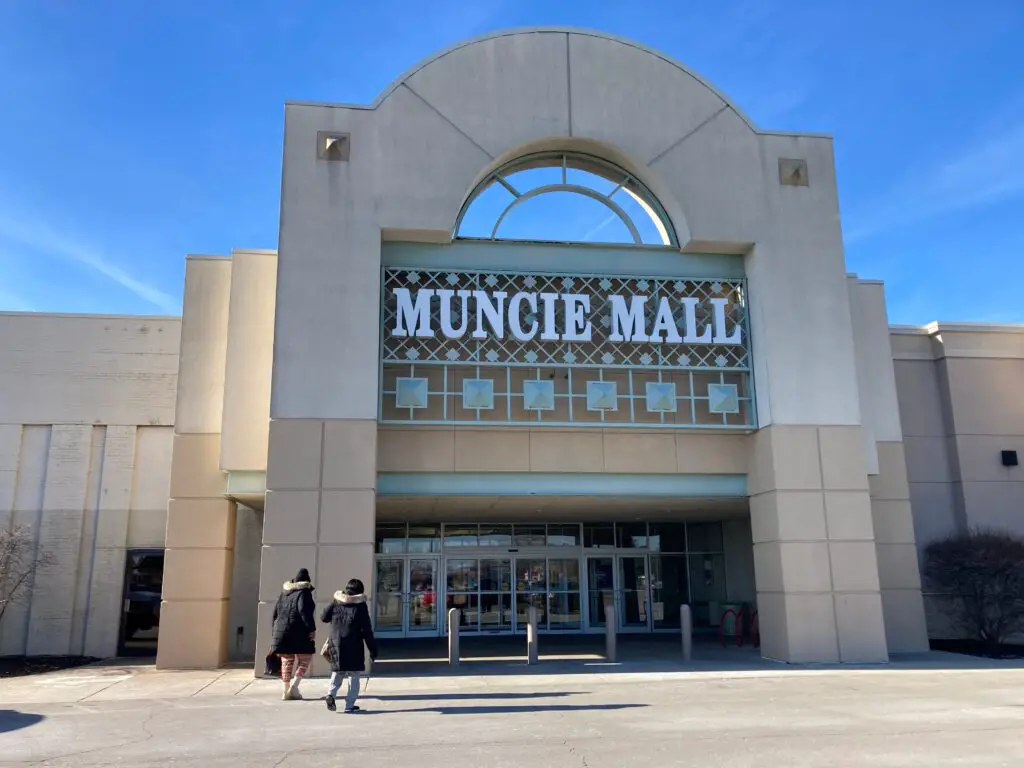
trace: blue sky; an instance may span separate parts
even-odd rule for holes
[[[863,0],[717,0],[713,2],[539,2],[527,1],[342,3],[335,0],[0,0],[0,287],[0,309],[158,314],[179,312],[185,253],[225,253],[232,247],[276,247],[283,108],[285,100],[368,102],[402,71],[442,46],[495,29],[536,25],[569,25],[609,31],[666,51],[714,83],[764,128],[827,132],[834,136],[849,270],[887,281],[891,322],[920,324],[937,319],[1024,323],[1024,4],[1018,0]]]

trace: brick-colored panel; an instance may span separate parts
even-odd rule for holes
[[[607,432],[604,435],[604,471],[611,473],[676,473],[678,469],[676,450],[677,446],[675,436],[665,432],[639,432],[635,433]]]
[[[379,472],[455,472],[455,432],[454,428],[440,429],[413,429],[390,428],[378,430],[378,452],[377,467]]]
[[[269,545],[314,544],[317,540],[320,493],[314,489],[305,491],[269,491],[266,496],[263,535],[263,543]]]
[[[192,600],[184,601],[172,601],[164,600],[161,606],[161,627],[156,666],[161,669],[213,669],[222,665],[226,659],[226,624],[229,606],[229,600],[207,601]]]
[[[376,488],[377,428],[377,421],[363,420],[340,420],[326,422],[324,426],[324,446],[322,487],[340,489],[372,489]]]
[[[868,490],[868,481],[863,432],[860,427],[832,427],[820,427],[819,434],[823,487],[827,490]]]
[[[165,556],[162,593],[164,600],[174,601],[193,600],[222,600],[230,597],[230,577],[232,570],[232,551],[228,549],[166,549]]]
[[[287,419],[272,421],[269,428],[269,447],[267,473],[267,488],[272,490],[316,489],[320,486],[323,432],[323,423],[315,420],[300,420]]]
[[[219,468],[220,438],[219,434],[175,434],[173,444],[173,455],[170,484],[170,498],[206,498],[222,496],[226,489],[226,476]]]
[[[874,530],[870,497],[866,491],[827,491],[824,493],[826,514],[828,525],[828,535],[830,540],[853,540],[874,541]]]
[[[881,596],[877,592],[868,594],[835,594],[835,610],[841,662],[849,663],[888,662],[888,652]]]
[[[454,471],[479,472],[524,472],[530,470],[530,433],[522,428],[503,429],[458,429],[454,435]]]
[[[772,491],[749,498],[753,538],[755,542],[823,540],[827,538],[826,522],[822,491]]]
[[[530,432],[530,471],[541,472],[603,472],[604,459],[602,435],[596,430],[571,432],[546,431],[536,430]]]

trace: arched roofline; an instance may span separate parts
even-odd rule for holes
[[[360,105],[344,103],[288,102],[294,104],[314,104],[355,109],[375,109],[389,97],[400,85],[431,64],[452,53],[475,44],[494,39],[524,34],[543,33],[557,33],[578,35],[607,40],[631,47],[660,59],[673,66],[716,95],[754,132],[761,132],[754,122],[733,101],[700,75],[677,60],[656,49],[629,39],[594,30],[567,26],[538,26],[498,30],[458,42],[420,61],[394,79],[369,105]]]

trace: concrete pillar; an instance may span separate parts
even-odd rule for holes
[[[308,568],[313,579],[318,611],[331,601],[334,592],[343,588],[352,577],[363,581],[373,614],[376,453],[376,420],[272,420],[270,427],[267,481],[260,583],[260,603],[257,631],[257,660],[264,658],[269,647],[273,606],[285,581],[292,579],[299,568]],[[316,656],[311,670],[315,676],[329,672],[326,660]]]
[[[862,434],[859,427],[772,426],[759,431],[752,439],[753,454],[748,479],[762,649],[764,656],[790,662],[853,662],[886,661],[888,657]]]
[[[614,597],[605,593],[604,597],[605,619],[605,628],[606,660],[614,663],[617,659],[617,620]]]
[[[689,605],[684,604],[680,608],[681,630],[682,656],[684,661],[690,661],[692,657],[692,613]]]
[[[267,465],[274,330],[277,266],[277,257],[274,251],[248,251],[234,250],[231,259],[230,305],[224,381],[221,452],[221,468],[230,471],[265,471]]]
[[[537,607],[531,604],[528,609],[527,644],[527,663],[533,665],[537,664],[539,660],[538,625]]]
[[[231,275],[231,263],[229,259],[201,257],[187,261],[170,496],[167,519],[163,593],[157,663],[158,668],[216,668],[227,661],[227,624],[229,616],[236,508],[234,503],[224,497],[227,482],[219,464]]]
[[[448,620],[448,658],[450,666],[458,666],[460,662],[460,634],[459,636],[461,611],[457,608],[453,608],[448,611],[447,622]]]
[[[880,584],[888,647],[891,653],[921,652],[929,650],[929,643],[917,548],[903,442],[878,442],[879,474],[870,477],[871,501]]]

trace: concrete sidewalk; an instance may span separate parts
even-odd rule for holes
[[[911,674],[938,675],[969,672],[978,673],[1019,674],[1024,682],[1024,664],[1020,661],[998,661],[938,652],[902,656],[886,665],[786,665],[761,658],[755,649],[704,649],[700,657],[688,663],[665,658],[637,659],[612,664],[588,653],[568,658],[562,655],[544,656],[536,667],[516,658],[478,653],[453,669],[434,657],[422,658],[414,653],[377,663],[368,681],[372,693],[395,694],[507,689],[546,689],[602,685],[788,678],[799,676],[863,677]],[[183,671],[157,670],[149,663],[123,658],[56,672],[0,680],[0,703],[11,705],[160,700],[237,696],[273,699],[281,693],[278,679],[255,678],[249,665],[211,671]],[[326,691],[326,677],[308,679],[304,686],[308,696],[321,697]]]
[[[373,676],[357,715],[331,714],[320,701],[280,702],[278,681],[253,679],[250,668],[206,672],[164,672],[145,665],[106,664],[26,678],[0,680],[0,765],[105,766],[212,768],[307,768],[329,766],[449,768],[453,765],[608,768],[677,766],[747,768],[855,767],[1024,766],[1024,669],[982,663],[964,669],[964,658],[930,653],[927,658],[870,668],[787,668],[693,671],[641,671],[634,665],[558,675],[559,661],[540,665],[535,671],[482,664],[483,675]],[[322,696],[327,682],[321,679],[304,683],[306,698]]]

